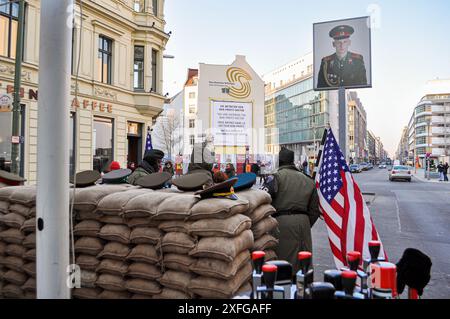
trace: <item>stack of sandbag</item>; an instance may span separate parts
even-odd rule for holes
[[[75,190],[75,198],[74,202],[75,216],[74,228],[76,263],[81,269],[81,288],[73,289],[72,294],[73,298],[88,299],[128,298],[129,296],[126,291],[124,277],[128,269],[125,259],[128,255],[130,239],[130,230],[126,223],[120,215],[121,211],[120,200],[112,201],[117,198],[128,199],[133,196],[128,192],[136,192],[137,188],[124,184],[119,185],[99,185]]]
[[[267,261],[277,259],[275,249],[278,244],[278,240],[271,234],[278,226],[277,220],[271,216],[276,212],[275,208],[271,204],[271,198],[268,193],[260,190],[249,189],[238,193],[239,198],[245,199],[249,201],[249,208],[245,214],[251,219],[252,225],[251,229],[253,233],[255,242],[253,249],[253,251],[263,251],[266,253],[265,260]]]
[[[243,214],[249,209],[249,201],[241,199],[234,200],[219,198],[212,198],[199,201],[192,207],[188,221],[192,223],[189,226],[189,235],[193,238],[197,238],[197,244],[188,254],[197,260],[191,264],[189,270],[197,276],[192,278],[188,287],[190,292],[202,298],[231,298],[236,295],[238,291],[251,289],[248,285],[252,270],[250,259],[250,253],[254,245],[254,239],[251,230],[251,220]]]
[[[0,285],[0,296],[7,298],[35,298],[36,294],[36,280],[35,247],[36,243],[35,224],[35,218],[36,188],[33,186],[21,186],[19,187],[7,187],[0,189],[0,278],[2,282]]]

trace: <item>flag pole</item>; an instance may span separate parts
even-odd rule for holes
[[[323,149],[325,142],[328,130],[329,129],[324,129],[324,131],[319,149],[318,155],[316,159],[314,170],[312,178],[315,180],[319,166],[322,155]]]

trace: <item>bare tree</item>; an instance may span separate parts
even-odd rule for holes
[[[181,144],[182,140],[181,127],[182,121],[179,114],[173,110],[167,110],[164,114],[159,117],[157,123],[154,130],[154,134],[159,143],[162,145],[163,150],[167,155],[167,157],[171,159],[173,154],[178,154],[176,151],[180,152],[182,148]]]

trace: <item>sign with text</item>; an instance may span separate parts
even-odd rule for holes
[[[214,140],[214,145],[231,146],[244,146],[249,145],[252,140],[252,123],[253,111],[251,102],[212,101],[211,109],[212,123],[211,123]]]

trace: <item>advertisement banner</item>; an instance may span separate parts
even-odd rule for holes
[[[348,88],[372,88],[371,42],[370,17],[357,18],[318,23],[313,24],[314,54],[314,90],[319,91],[337,89],[341,87]]]
[[[252,140],[252,128],[253,108],[251,102],[212,101],[211,106],[211,127],[214,138],[214,144],[222,146],[248,146]]]

